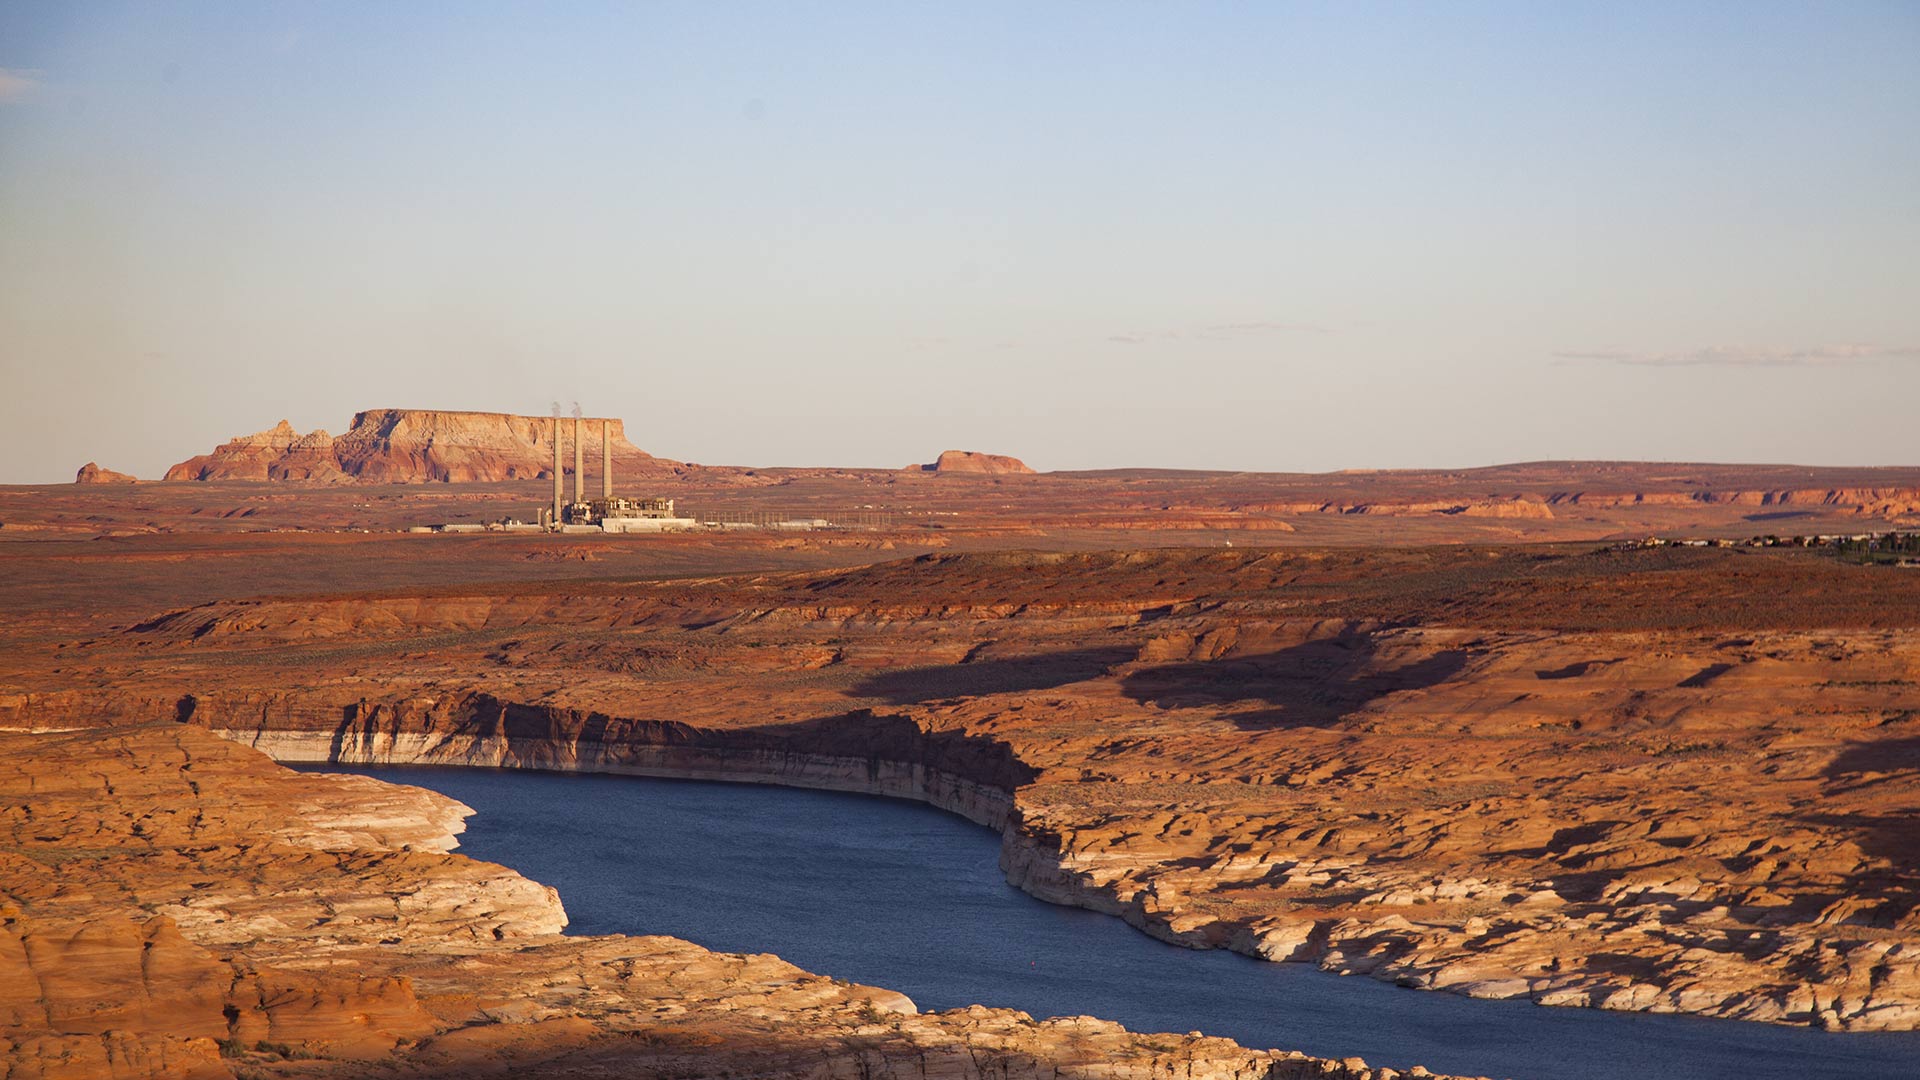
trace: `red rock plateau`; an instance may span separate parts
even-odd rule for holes
[[[1920,570],[1847,564],[1816,550],[1621,547],[1601,537],[1880,530],[1910,514],[1920,471],[1541,464],[1482,471],[1318,477],[1158,473],[1006,475],[953,484],[898,472],[756,471],[739,485],[663,478],[663,491],[718,507],[880,507],[893,516],[872,529],[621,537],[351,533],[540,502],[538,483],[368,490],[241,483],[0,490],[0,725],[25,731],[0,748],[0,903],[0,1053],[19,1076],[58,1075],[66,1062],[105,1062],[122,1075],[459,1075],[540,1067],[541,1075],[896,1074],[1366,1076],[1365,1068],[987,1010],[919,1016],[886,991],[837,985],[764,957],[721,957],[666,938],[559,938],[553,897],[514,875],[443,851],[460,809],[405,788],[276,772],[267,759],[498,765],[755,780],[917,797],[1001,830],[1005,873],[1037,896],[1112,913],[1157,936],[1448,992],[1856,1030],[1920,1027]],[[1551,518],[1466,514],[1478,502],[1538,504]]]
[[[172,466],[166,473],[166,480],[254,480],[389,483],[443,482],[465,483],[551,477],[555,418],[491,413],[393,409],[378,409],[356,413],[347,432],[335,438],[322,429],[300,436],[285,419],[266,431],[228,441],[211,452]],[[631,478],[661,478],[685,466],[656,459],[627,441],[621,420],[583,419],[582,440],[595,469],[600,464],[601,423],[611,423],[615,471]],[[571,471],[574,421],[560,418],[564,471]]]

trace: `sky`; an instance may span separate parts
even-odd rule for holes
[[[1017,455],[1041,470],[1145,466],[1288,471],[1460,466],[1559,458],[1920,465],[1920,3],[1324,3],[86,3],[11,0],[0,6],[0,483],[63,482],[86,460],[142,476],[282,419],[339,434],[359,409],[405,407],[548,413],[554,401],[624,418],[634,443],[670,458],[742,465],[905,466],[954,447]]]

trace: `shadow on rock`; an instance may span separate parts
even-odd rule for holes
[[[1909,892],[1920,884],[1920,877],[1911,868],[1920,864],[1920,797],[1912,796],[1914,776],[1920,775],[1920,735],[1858,743],[1839,753],[1824,772],[1830,794],[1852,794],[1871,790],[1877,797],[1874,813],[1822,813],[1801,815],[1801,820],[1849,831],[1866,854],[1888,859]]]
[[[1106,647],[1058,651],[1014,658],[968,661],[942,666],[888,671],[859,682],[849,692],[852,697],[880,698],[896,706],[946,698],[1046,690],[1098,677],[1116,666],[1133,661],[1139,653],[1132,647]]]
[[[1141,669],[1123,679],[1122,690],[1135,701],[1163,708],[1194,708],[1257,700],[1269,707],[1234,714],[1231,718],[1242,730],[1324,726],[1386,694],[1435,686],[1463,670],[1471,654],[1464,650],[1446,650],[1394,668],[1377,667],[1377,645],[1365,634],[1351,633],[1308,642],[1264,654],[1160,665]]]
[[[885,761],[913,764],[1010,793],[1038,777],[1038,771],[1020,760],[1011,745],[988,736],[961,732],[923,730],[908,717],[858,709],[848,713],[730,731],[715,731],[706,736],[714,744],[739,749],[774,750],[844,758],[866,758],[875,775]]]

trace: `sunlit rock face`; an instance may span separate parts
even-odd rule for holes
[[[335,438],[322,429],[301,436],[286,420],[265,431],[236,438],[207,453],[171,467],[167,480],[272,480],[387,483],[444,482],[493,482],[551,477],[555,426],[559,424],[564,469],[571,470],[575,420],[493,413],[379,408],[356,414],[348,431]],[[602,425],[609,424],[615,474],[639,478],[672,475],[679,463],[665,462],[629,443],[621,419],[581,419],[580,435],[590,469],[600,466]]]
[[[1178,1075],[1200,1078],[1387,1080],[1393,1072],[1281,1052],[1247,1050],[1225,1039],[1131,1034],[1119,1025],[1077,1016],[1036,1022],[1018,1011],[978,1008],[922,1016],[903,994],[815,976],[769,955],[731,956],[668,937],[566,938],[559,896],[505,868],[446,853],[469,808],[438,794],[361,777],[297,774],[194,725],[165,722],[78,731],[0,734],[0,877],[0,1074],[16,1080],[74,1077],[199,1080],[295,1075],[305,1077],[528,1075],[659,1077],[693,1075],[971,1077]]]
[[[941,453],[935,462],[907,467],[909,472],[944,474],[1003,475],[1032,475],[1036,471],[1015,457],[972,451],[949,450]]]
[[[94,462],[88,462],[77,471],[75,479],[76,484],[128,484],[136,482],[136,478],[132,475],[103,468]]]

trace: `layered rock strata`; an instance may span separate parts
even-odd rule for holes
[[[179,610],[62,653],[69,670],[144,671],[107,694],[21,692],[0,705],[18,723],[171,714],[300,759],[504,764],[765,780],[917,796],[1004,828],[1008,875],[1037,894],[1114,913],[1162,937],[1466,994],[1854,1029],[1914,1028],[1920,991],[1912,821],[1920,818],[1913,720],[1920,715],[1920,661],[1910,624],[1920,605],[1920,575],[1793,554],[1425,550],[1417,552],[1172,552],[949,555],[838,572],[225,602]]]
[[[1035,1021],[1021,1013],[977,1008],[922,1015],[902,995],[816,977],[769,956],[730,956],[664,937],[563,938],[560,898],[508,870],[445,852],[468,809],[440,795],[363,778],[294,774],[193,726],[165,723],[74,732],[0,735],[0,1074],[14,1080],[62,1077],[171,1078],[425,1076],[734,1076],[903,1077],[1187,1075],[1198,1078],[1392,1080],[1394,1071],[1243,1048],[1221,1038],[1137,1035],[1089,1017]]]

